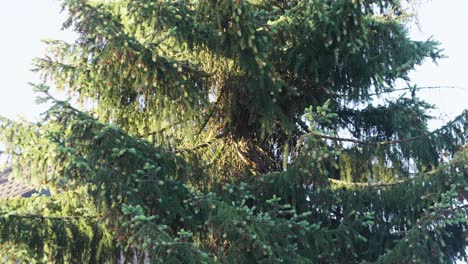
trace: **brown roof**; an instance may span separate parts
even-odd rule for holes
[[[2,172],[0,172],[0,200],[1,198],[12,197],[16,197],[20,196],[24,197],[28,197],[35,192],[33,189],[22,183],[18,181],[14,180],[8,179],[9,174],[11,173],[11,169],[7,169]]]

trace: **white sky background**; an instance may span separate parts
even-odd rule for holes
[[[74,33],[60,31],[61,25],[66,17],[60,13],[60,2],[56,0],[4,0],[0,8],[0,115],[15,119],[19,115],[34,121],[45,108],[34,104],[35,96],[27,83],[38,81],[34,73],[30,72],[32,59],[43,55],[45,46],[40,40],[44,38],[67,40],[73,40]],[[419,10],[419,19],[422,32],[416,27],[412,27],[412,36],[416,39],[426,39],[431,36],[442,43],[441,47],[449,58],[441,60],[438,66],[429,61],[412,73],[413,83],[419,86],[458,86],[458,89],[424,90],[417,93],[429,102],[438,106],[439,110],[433,114],[443,117],[443,121],[432,122],[431,127],[439,126],[462,112],[468,105],[468,52],[466,52],[468,17],[466,13],[468,9],[468,0],[435,0],[427,1]]]
[[[45,44],[41,42],[42,38],[72,40],[74,35],[70,32],[60,31],[62,22],[66,19],[64,15],[60,15],[61,8],[59,1],[53,0],[5,0],[1,2],[0,11],[0,115],[10,118],[15,118],[20,115],[28,119],[33,120],[37,118],[41,112],[45,110],[44,106],[38,106],[34,103],[35,97],[31,87],[27,82],[37,82],[37,75],[31,71],[33,58],[42,56],[45,52]]]
[[[433,38],[441,43],[441,47],[448,58],[440,60],[437,65],[428,60],[421,66],[417,67],[411,75],[413,83],[419,86],[456,86],[458,89],[421,90],[417,93],[427,101],[437,106],[439,111],[434,112],[435,117],[441,117],[442,121],[430,122],[434,126],[439,126],[449,121],[454,117],[460,114],[463,110],[468,108],[468,55],[466,42],[468,42],[468,16],[466,12],[468,9],[468,0],[426,0],[419,10],[419,16],[420,28],[413,26],[411,32],[413,38],[419,40],[424,40],[432,36]]]

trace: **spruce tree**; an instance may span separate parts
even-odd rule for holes
[[[50,103],[51,107],[37,123],[0,118],[0,137],[10,158],[14,177],[23,178],[36,187],[51,189],[52,196],[0,200],[0,258],[2,262],[49,263],[115,263],[122,259],[144,263],[453,263],[458,258],[466,258],[468,154],[467,141],[468,115],[467,111],[434,132],[428,129],[429,111],[434,107],[417,97],[418,87],[409,85],[407,93],[395,98],[390,96],[402,81],[410,83],[408,73],[427,59],[437,60],[443,56],[436,40],[414,41],[408,35],[408,24],[411,19],[407,2],[388,0],[285,1],[279,0],[112,0],[63,0],[63,7],[69,16],[63,27],[77,31],[78,39],[73,43],[48,40],[49,54],[34,61],[35,70],[45,79],[43,83],[33,85],[40,95],[38,101]],[[61,101],[54,98],[48,85],[69,95],[73,101]]]

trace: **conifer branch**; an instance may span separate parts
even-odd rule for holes
[[[203,148],[207,147],[213,143],[217,140],[222,138],[227,135],[227,133],[223,133],[218,135],[217,135],[212,139],[204,143],[203,143],[191,148],[186,148],[178,149],[174,152],[177,153],[189,151],[195,151],[200,149]]]
[[[101,219],[102,217],[103,216],[93,215],[72,216],[47,216],[36,214],[4,214],[0,215],[1,218],[5,218],[12,217],[24,219],[36,219],[45,220],[62,221],[66,221],[84,219]]]
[[[313,132],[307,133],[310,135],[325,139],[348,142],[365,145],[390,145],[404,143],[424,138],[437,133],[451,126],[456,122],[463,117],[468,114],[468,111],[465,110],[462,114],[451,121],[445,125],[437,129],[427,133],[412,137],[398,140],[388,141],[366,141],[357,139],[349,138],[345,138],[326,135],[321,134]]]
[[[370,96],[376,96],[384,94],[392,93],[394,92],[410,90],[411,91],[421,90],[432,89],[461,89],[461,87],[453,86],[427,86],[423,87],[412,87],[400,88],[387,91],[384,91],[376,93],[371,93],[367,95]]]
[[[176,121],[156,131],[154,131],[143,134],[137,136],[138,138],[142,138],[151,136],[156,135],[165,131],[169,128],[170,128],[175,125],[181,124],[184,121]]]
[[[197,138],[206,127],[210,120],[213,116],[217,109],[217,105],[218,105],[221,98],[224,93],[225,89],[225,88],[224,84],[220,89],[219,94],[215,102],[211,107],[210,111],[208,115],[205,119],[202,125],[198,131],[196,135],[197,135]]]
[[[348,182],[341,180],[334,179],[330,178],[328,179],[330,183],[344,185],[350,187],[382,187],[393,186],[410,182],[419,179],[418,175],[419,174],[411,174],[413,177],[411,178],[400,180],[393,182],[376,182],[372,183],[356,182]],[[436,169],[420,174],[419,175],[431,175],[439,171],[443,170],[446,166],[442,167],[444,168],[440,168]]]
[[[350,142],[358,144],[367,145],[389,145],[403,143],[405,142],[417,140],[417,139],[425,137],[436,132],[432,132],[430,133],[413,137],[399,140],[391,141],[376,141],[378,142],[359,140],[360,139],[346,138],[330,136],[316,133],[308,133],[311,135],[316,136],[320,138],[338,141]]]
[[[378,182],[372,183],[352,182],[348,182],[340,180],[334,179],[330,179],[329,177],[329,182],[331,183],[349,186],[350,187],[381,187],[392,186],[408,182],[412,180],[414,178],[402,180],[394,182]]]
[[[405,91],[409,90],[410,91],[415,91],[431,89],[463,89],[463,87],[453,86],[426,86],[422,87],[411,87],[399,88],[385,91],[381,91],[379,92],[366,94],[365,96],[377,96],[385,94],[393,93],[394,92]],[[346,97],[347,95],[348,94],[336,93],[334,94],[337,96],[342,97]]]

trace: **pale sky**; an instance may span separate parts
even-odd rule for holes
[[[61,25],[65,18],[64,14],[60,14],[60,2],[56,0],[13,0],[11,1],[3,1],[0,11],[0,32],[1,36],[0,47],[0,115],[15,119],[19,114],[31,120],[36,119],[44,108],[34,104],[35,96],[27,82],[34,82],[38,78],[30,71],[32,58],[44,55],[44,46],[39,39],[46,38],[68,40],[73,40],[73,33],[60,31]],[[412,73],[413,83],[419,86],[456,86],[460,89],[425,90],[419,93],[423,98],[439,107],[439,111],[435,115],[444,117],[444,121],[448,121],[468,107],[468,65],[468,53],[466,52],[468,17],[465,12],[468,8],[468,0],[433,0],[426,3],[421,7],[419,15],[421,30],[414,26],[411,33],[415,39],[425,39],[431,36],[442,43],[442,47],[449,58],[440,61],[438,66],[429,61]],[[443,122],[433,122],[431,126],[438,126]]]
[[[0,15],[0,103],[0,115],[10,118],[16,118],[18,114],[33,121],[46,108],[38,106],[34,103],[35,97],[31,87],[27,82],[34,82],[38,79],[36,75],[30,71],[33,58],[40,57],[45,53],[45,46],[40,40],[45,38],[52,39],[73,40],[73,33],[60,30],[62,22],[67,18],[60,12],[61,8],[59,0],[7,0],[1,2]]]
[[[436,116],[443,115],[444,122],[432,122],[432,124],[438,126],[450,120],[454,117],[462,113],[463,110],[468,108],[468,55],[466,42],[468,42],[468,16],[466,12],[468,9],[468,0],[434,0],[430,1],[426,0],[419,11],[420,31],[417,27],[413,27],[411,32],[414,39],[422,40],[432,36],[436,40],[441,42],[441,47],[448,58],[443,59],[436,65],[429,60],[424,64],[416,68],[412,75],[412,82],[420,86],[455,86],[459,89],[451,89],[429,90],[420,91],[419,95],[427,101],[437,106],[439,110]]]

